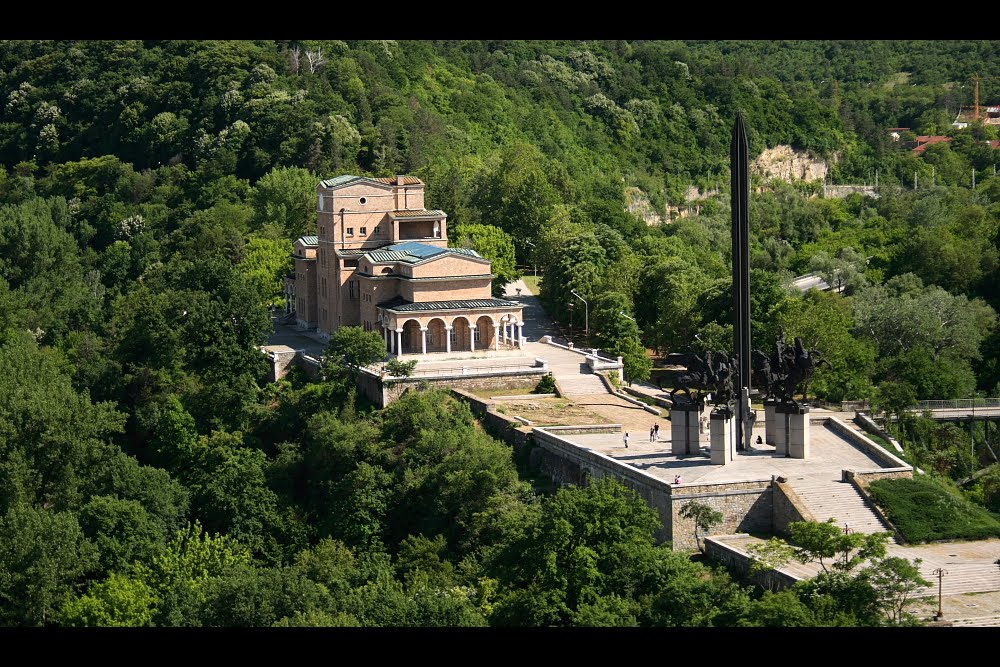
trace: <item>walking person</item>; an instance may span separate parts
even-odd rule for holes
[[[628,448],[629,438],[629,433],[627,432],[626,431],[623,437],[624,445],[625,448]]]
[[[655,424],[654,425],[654,441],[658,441],[659,439],[658,432],[659,434],[659,424],[657,423]]]
[[[655,431],[655,425],[651,426],[649,434],[649,441],[652,442],[654,441]]]

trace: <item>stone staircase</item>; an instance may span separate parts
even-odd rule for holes
[[[846,482],[805,477],[789,478],[790,484],[817,521],[824,522],[831,518],[835,518],[838,525],[842,527],[846,525],[854,532],[869,533],[883,532],[890,530],[870,508],[862,497],[852,485]]]
[[[943,566],[947,573],[941,581],[941,595],[948,596],[969,593],[979,593],[993,591],[1000,591],[1000,566],[995,563],[950,563]],[[926,563],[920,565],[921,575],[928,581],[933,583],[917,596],[920,597],[936,597],[938,593],[938,577],[932,573],[938,565]]]
[[[951,627],[1000,627],[1000,615],[995,616],[990,616],[961,619],[957,619],[950,622]]]
[[[560,373],[558,369],[551,369],[563,393],[568,396],[581,395],[604,394],[608,393],[606,388],[598,376],[592,373],[583,374],[578,371],[575,373],[564,372]]]

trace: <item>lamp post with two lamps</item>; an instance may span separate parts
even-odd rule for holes
[[[532,252],[533,274],[537,278],[537,261],[535,257],[534,252]],[[535,244],[530,241],[524,240],[525,244],[536,250],[537,250]]]
[[[938,607],[937,614],[934,616],[935,620],[940,620],[943,618],[942,603],[942,596],[943,576],[949,572],[943,568],[937,568],[931,573],[939,578]]]
[[[589,330],[589,305],[587,301],[574,290],[571,288],[570,293],[582,301],[584,302],[585,308],[585,332],[587,345],[588,349],[590,347]]]

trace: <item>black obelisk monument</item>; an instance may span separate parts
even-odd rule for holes
[[[737,112],[731,143],[731,196],[734,317],[734,353],[739,356],[735,387],[738,394],[738,406],[736,412],[736,442],[738,450],[749,450],[751,437],[749,393],[751,381],[751,338],[749,252],[749,171],[748,144],[744,120],[741,112]]]

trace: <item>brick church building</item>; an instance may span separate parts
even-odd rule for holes
[[[448,248],[447,217],[443,211],[424,209],[424,182],[414,177],[374,178],[345,175],[319,182],[317,204],[317,236],[301,236],[294,244],[295,274],[285,279],[286,312],[293,313],[299,329],[314,330],[326,339],[341,326],[357,326],[382,333],[389,351],[394,355],[507,349],[519,347],[523,339],[521,303],[491,297],[491,262],[468,248]]]

